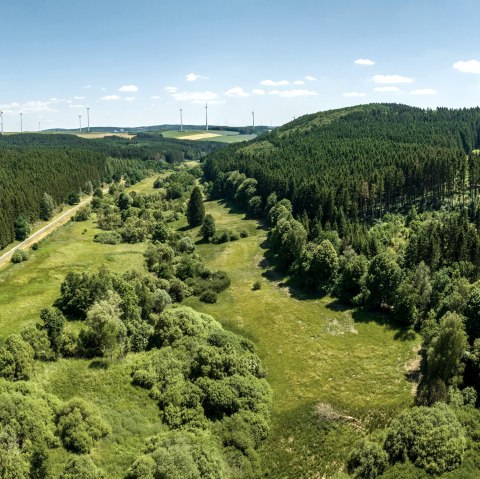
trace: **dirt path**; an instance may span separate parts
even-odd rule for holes
[[[91,201],[91,197],[89,197],[72,207],[28,237],[28,238],[12,248],[1,256],[0,257],[0,268],[9,262],[15,251],[28,247],[32,244],[41,240],[67,222],[81,206],[85,205]]]

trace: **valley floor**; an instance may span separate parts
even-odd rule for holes
[[[267,478],[320,478],[339,469],[356,439],[365,431],[379,431],[399,410],[413,403],[412,384],[407,378],[408,365],[415,359],[420,338],[406,336],[381,316],[346,308],[331,298],[315,299],[299,298],[273,276],[264,259],[266,232],[257,221],[247,219],[218,202],[206,202],[206,211],[214,216],[218,229],[248,230],[249,236],[234,242],[217,245],[200,243],[196,230],[189,231],[197,242],[197,250],[210,268],[226,270],[232,279],[232,286],[220,295],[216,304],[210,306],[191,297],[185,302],[200,311],[211,314],[226,326],[252,339],[268,372],[268,379],[274,391],[274,407],[271,433],[262,453]],[[96,269],[103,263],[118,271],[142,267],[145,244],[112,246],[92,243],[97,226],[90,220],[82,223],[69,223],[43,241],[41,248],[25,263],[7,266],[0,274],[0,336],[4,337],[37,320],[41,308],[50,306],[59,295],[59,285],[69,270]],[[133,354],[110,368],[102,369],[86,360],[61,360],[56,363],[44,363],[36,371],[34,380],[46,390],[66,399],[74,395],[81,396],[95,403],[112,426],[113,434],[102,441],[92,454],[97,464],[106,470],[109,478],[122,478],[129,463],[147,438],[160,428],[158,409],[146,392],[131,386],[129,373]],[[154,179],[150,178],[133,187],[138,191],[151,192]],[[66,459],[64,450],[51,453],[59,470]],[[337,414],[352,417],[344,421],[326,420]],[[252,285],[259,278],[262,282],[261,290],[253,291]],[[75,322],[68,326],[76,329]]]

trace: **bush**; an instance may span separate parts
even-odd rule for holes
[[[110,231],[105,231],[107,232],[102,232],[95,235],[93,241],[98,243],[105,244],[115,245],[121,243],[122,239],[122,238],[119,233]]]
[[[81,207],[77,210],[77,211],[73,218],[73,221],[79,222],[83,221],[87,221],[90,217],[92,210],[90,206],[91,205],[85,205]]]
[[[70,459],[67,463],[59,479],[105,479],[105,475],[102,471],[97,468],[89,456],[78,456]]]
[[[239,233],[238,233],[234,231],[233,231],[231,232],[230,233],[230,241],[236,241],[240,239],[240,237]]]
[[[178,250],[183,253],[191,253],[195,250],[195,246],[191,237],[187,236],[181,238],[178,244]]]
[[[30,378],[33,371],[35,353],[32,347],[18,334],[13,334],[6,339],[5,346],[0,348],[0,376],[2,376],[9,380],[27,380]]]
[[[47,331],[44,330],[32,325],[25,328],[21,331],[21,335],[23,340],[29,344],[32,348],[34,352],[34,359],[46,361],[54,359],[54,354],[50,346],[50,342],[48,336]]]
[[[262,285],[262,284],[261,280],[256,280],[253,284],[252,288],[254,291],[259,290],[261,289]]]
[[[217,293],[214,291],[210,290],[206,290],[199,296],[200,301],[207,303],[212,304],[216,303],[217,299]]]
[[[230,241],[230,233],[227,231],[221,231],[223,232],[219,232],[213,239],[213,242],[219,244],[225,243]]]
[[[243,228],[240,232],[240,236],[241,238],[245,238],[249,236],[248,230],[244,229]]]
[[[79,398],[74,398],[70,400],[58,411],[56,420],[57,428],[60,437],[65,448],[70,451],[83,454],[89,453],[97,440],[109,434],[110,428],[105,422],[93,409],[91,405]]]
[[[349,471],[355,478],[368,479],[375,479],[383,473],[388,464],[388,454],[377,444],[369,441],[363,440],[354,447],[348,461],[348,467]]]
[[[11,258],[11,262],[17,264],[28,260],[28,256],[26,252],[23,250],[17,249],[13,254]]]
[[[34,251],[38,250],[40,245],[38,244],[40,243],[36,242],[32,244],[31,249]]]
[[[439,474],[456,469],[461,463],[466,445],[464,430],[453,411],[446,405],[442,403],[438,403],[431,407],[416,407],[406,410],[393,420],[388,429],[384,446],[390,457],[391,462],[403,462],[408,459],[416,466],[423,468],[430,474]]]

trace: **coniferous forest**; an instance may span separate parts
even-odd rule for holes
[[[40,218],[40,205],[42,197],[46,193],[52,197],[54,202],[58,205],[66,201],[69,194],[73,192],[85,191],[99,185],[103,181],[109,181],[114,177],[126,176],[131,184],[146,176],[148,171],[159,171],[168,163],[174,164],[187,159],[199,159],[214,146],[207,144],[198,147],[193,142],[165,141],[160,135],[130,141],[114,136],[96,140],[86,140],[73,135],[56,135],[24,134],[22,135],[0,136],[0,248],[4,247],[15,239],[15,223],[20,217],[31,223]]]

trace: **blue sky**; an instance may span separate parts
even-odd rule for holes
[[[472,0],[306,0],[299,2],[280,0],[200,0],[165,1],[85,0],[78,2],[53,0],[0,1],[3,46],[0,50],[0,107],[4,112],[5,131],[19,130],[19,111],[23,112],[24,130],[37,130],[39,120],[42,128],[78,127],[78,114],[86,124],[85,106],[90,106],[91,126],[134,126],[179,122],[179,108],[183,108],[184,123],[204,123],[204,100],[209,101],[209,120],[211,124],[245,125],[251,123],[251,110],[255,109],[256,123],[281,124],[305,113],[368,102],[398,102],[426,107],[445,106],[452,107],[477,106],[480,102],[480,2]]]

